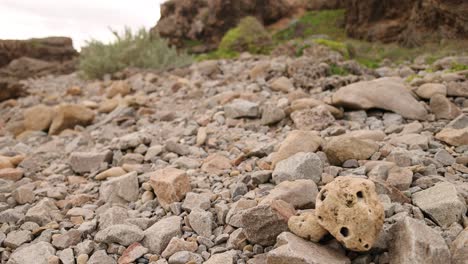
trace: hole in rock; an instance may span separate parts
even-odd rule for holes
[[[370,245],[366,244],[365,243],[364,248],[368,249],[370,247],[368,246]]]
[[[356,194],[356,195],[358,199],[362,199],[363,197],[363,192],[362,191],[358,191]]]
[[[325,190],[321,193],[320,200],[323,201],[324,201],[327,196],[327,191]]]
[[[349,234],[349,229],[347,227],[343,227],[340,229],[340,233],[343,237],[347,237]]]

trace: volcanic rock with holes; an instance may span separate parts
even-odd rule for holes
[[[327,230],[340,242],[349,249],[357,251],[368,251],[376,241],[379,234],[382,229],[384,217],[384,212],[383,207],[376,193],[374,183],[366,179],[345,176],[338,177],[332,182],[324,186],[317,196],[316,207],[316,215],[318,219],[318,223]]]

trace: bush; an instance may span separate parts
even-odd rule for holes
[[[151,37],[149,33],[145,29],[141,29],[134,34],[130,29],[126,28],[123,34],[120,35],[113,30],[116,40],[108,45],[96,40],[90,40],[82,50],[80,58],[79,68],[83,73],[86,78],[101,78],[106,74],[111,74],[129,67],[157,69],[163,70],[169,68],[183,66],[191,63],[194,59],[184,52],[179,52],[174,48],[169,46],[166,40],[156,36]]]
[[[225,34],[218,47],[219,52],[224,53],[232,54],[234,52],[242,52],[247,51],[253,54],[260,54],[267,53],[271,49],[272,41],[271,37],[264,27],[256,18],[252,17],[245,17],[239,22],[238,26],[230,30]]]

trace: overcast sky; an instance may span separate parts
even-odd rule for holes
[[[136,29],[142,27],[149,28],[155,25],[160,15],[159,5],[165,0],[0,0],[0,39],[25,39],[34,37],[57,36],[68,36],[73,38],[75,47],[78,48],[91,38],[105,41],[113,39],[108,27],[120,31],[126,26]]]

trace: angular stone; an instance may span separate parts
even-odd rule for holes
[[[102,184],[99,190],[99,195],[102,200],[106,202],[113,203],[120,203],[124,204],[138,200],[139,191],[139,187],[138,180],[136,172],[131,172],[125,175],[109,179]]]
[[[285,112],[280,108],[272,104],[268,104],[263,107],[262,113],[261,124],[266,125],[272,125],[282,120],[286,117]]]
[[[351,262],[348,258],[336,250],[311,242],[306,241],[288,232],[284,232],[278,236],[276,248],[267,253],[267,264],[286,264],[290,263],[311,264],[350,264]]]
[[[124,246],[128,246],[143,239],[144,235],[143,231],[138,227],[134,225],[127,225],[121,224],[119,225],[114,225],[110,226],[105,229],[100,231],[96,234],[95,239],[97,242],[101,242],[109,244],[116,243]]]
[[[374,153],[378,151],[379,147],[375,142],[363,140],[355,138],[349,137],[340,137],[333,137],[325,146],[324,150],[330,163],[334,165],[340,165],[347,160],[355,159],[356,160],[366,160],[371,157]]]
[[[277,236],[288,229],[287,220],[283,218],[280,214],[269,205],[263,204],[265,205],[259,205],[252,208],[246,210],[242,213],[241,220],[242,226],[244,230],[244,233],[250,242],[264,246],[270,246],[274,244]]]
[[[99,215],[99,229],[102,230],[113,225],[117,225],[125,223],[128,217],[128,213],[127,209],[119,206],[113,206],[108,209]]]
[[[55,112],[55,116],[53,120],[49,130],[49,134],[54,135],[58,134],[66,129],[73,129],[76,125],[85,126],[91,124],[94,119],[95,115],[93,111],[81,105],[71,104],[64,104],[66,105],[61,105],[57,108]]]
[[[259,111],[258,104],[246,100],[240,99],[234,99],[231,103],[224,106],[224,110],[226,117],[231,118],[241,118],[245,117],[254,118],[258,116],[259,115]]]
[[[380,231],[382,230],[384,218],[384,210],[376,192],[374,183],[369,180],[347,176],[345,177],[338,177],[333,181],[322,188],[317,197],[315,213],[321,226],[328,230],[336,239],[345,245],[349,249],[356,251],[366,251],[370,250],[377,239]]]
[[[82,233],[79,231],[75,229],[71,229],[65,233],[57,236],[52,240],[52,243],[56,248],[61,249],[69,248],[70,247],[76,245],[80,242],[81,242]]]
[[[317,186],[314,181],[310,180],[297,180],[293,181],[283,181],[270,191],[268,195],[264,197],[260,204],[268,204],[275,200],[282,200],[290,204],[296,208],[303,208],[307,207],[309,208],[315,206],[315,201],[318,191]]]
[[[31,244],[21,248],[12,253],[7,263],[8,264],[48,264],[48,257],[54,256],[56,251],[52,245],[46,242],[40,242]]]
[[[211,207],[211,204],[210,195],[206,193],[198,194],[199,193],[188,192],[186,198],[181,207],[185,210],[189,212],[196,209],[207,210]]]
[[[52,221],[60,221],[63,217],[52,199],[44,198],[40,201],[33,207],[28,210],[25,216],[25,220],[37,223],[41,226],[45,225]]]
[[[392,186],[396,187],[398,190],[403,191],[408,190],[411,185],[413,178],[413,173],[410,169],[397,167],[393,167],[388,173],[388,176],[386,182]]]
[[[276,79],[271,82],[270,86],[273,91],[279,91],[287,93],[290,92],[294,91],[294,87],[293,83],[289,78],[282,76]]]
[[[11,231],[3,242],[3,245],[12,249],[16,249],[17,248],[23,244],[32,240],[32,236],[30,231],[26,230],[21,230],[17,231]]]
[[[71,154],[70,159],[70,164],[73,170],[78,173],[95,172],[100,168],[103,163],[107,164],[112,162],[113,155],[111,151],[106,151],[101,153],[83,152],[75,152]]]
[[[122,255],[118,260],[118,264],[129,264],[135,262],[135,260],[141,257],[148,252],[148,248],[143,247],[140,243],[136,242],[127,247],[127,248],[122,254]]]
[[[363,81],[351,84],[341,88],[333,94],[332,100],[334,105],[336,105],[356,109],[365,109],[378,108],[392,111],[410,119],[425,120],[427,117],[427,112],[423,106],[416,100],[405,86],[404,80],[400,78],[380,78],[372,81]]]
[[[460,82],[456,82],[452,81],[447,84],[447,95],[449,96],[464,97],[468,98],[468,81],[464,80],[466,81]]]
[[[440,149],[434,156],[434,158],[445,166],[449,166],[455,163],[455,159],[450,153],[443,149]]]
[[[436,232],[422,222],[408,217],[406,217],[395,225],[394,224],[390,230],[392,237],[389,243],[389,251],[390,263],[406,264],[425,263],[430,263],[434,264],[439,263],[451,263],[449,250],[443,238]]]
[[[430,106],[432,113],[434,113],[437,119],[453,119],[457,117],[457,116],[461,114],[461,110],[447,98],[445,96],[441,95],[436,95],[431,98],[430,102]]]
[[[87,263],[88,264],[117,264],[117,263],[113,258],[108,255],[107,254],[105,250],[98,250],[93,253],[93,254],[89,259]]]
[[[199,235],[205,237],[209,237],[212,235],[213,223],[213,217],[212,213],[208,211],[204,211],[199,209],[194,209],[196,210],[192,210],[188,216],[188,220],[193,230]]]
[[[468,127],[461,129],[448,128],[444,128],[443,130],[436,134],[435,138],[453,146],[457,146],[468,145]]]
[[[329,232],[321,226],[318,221],[318,218],[316,217],[314,212],[304,212],[297,216],[293,216],[289,219],[288,224],[289,230],[296,235],[304,239],[314,242],[318,242]]]
[[[114,177],[118,177],[123,175],[127,173],[125,170],[120,167],[113,167],[96,175],[95,179],[98,180],[104,180],[108,178]]]
[[[390,141],[390,143],[396,145],[400,144],[404,144],[410,146],[415,146],[419,147],[424,150],[428,149],[429,140],[427,136],[413,133],[409,133],[409,134],[400,135],[393,137]]]
[[[72,248],[68,248],[63,250],[59,253],[59,257],[62,264],[75,264],[75,259],[74,255],[73,250]]]
[[[294,123],[297,129],[304,130],[315,130],[319,131],[323,130],[333,124],[335,120],[333,116],[323,104],[318,106],[311,109],[306,109],[293,112],[290,116]]]
[[[51,124],[54,117],[54,111],[52,107],[47,106],[40,104],[27,109],[23,112],[24,120],[24,126],[26,130],[40,131],[44,131],[48,129]]]
[[[457,237],[452,243],[450,249],[451,254],[452,258],[452,264],[465,264],[467,259],[468,259],[468,228],[465,228]]]
[[[185,264],[189,263],[198,264],[206,263],[200,255],[187,251],[181,251],[172,255],[168,260],[169,264]]]
[[[33,191],[33,187],[27,186],[22,186],[17,188],[13,191],[12,196],[18,204],[22,204],[31,203],[34,201],[35,195]]]
[[[273,171],[272,178],[275,183],[278,184],[284,181],[292,181],[302,179],[313,180],[316,184],[320,181],[323,169],[323,165],[321,160],[316,153],[307,153],[299,152],[288,158],[279,162],[278,163]]]
[[[459,222],[466,213],[467,209],[464,202],[457,194],[457,190],[453,184],[446,182],[441,182],[425,190],[414,193],[412,197],[413,203],[417,206],[424,212],[430,216],[437,224],[443,227],[447,227],[455,222]]]
[[[315,152],[319,148],[322,143],[322,139],[315,132],[311,131],[304,131],[296,130],[289,133],[285,140],[282,142],[278,152],[276,152],[272,158],[272,163],[273,167],[280,161],[285,159],[297,153],[302,152]]]
[[[189,178],[185,171],[173,168],[167,168],[158,170],[151,174],[150,179],[150,183],[157,197],[159,202],[164,208],[168,209],[170,204],[172,203],[181,201],[187,193],[191,191],[190,179]]]
[[[206,158],[203,162],[201,169],[203,171],[212,174],[220,174],[229,169],[232,167],[230,160],[226,157],[220,154],[212,154]]]
[[[167,259],[168,258],[174,254],[181,251],[185,251],[194,252],[197,250],[198,246],[196,242],[192,241],[193,242],[187,241],[186,241],[180,238],[175,237],[170,240],[170,241],[168,245],[161,255],[162,257]]]
[[[415,92],[420,97],[424,99],[430,99],[435,95],[439,95],[446,96],[447,94],[447,88],[445,85],[437,83],[425,83],[417,88]]]
[[[141,243],[144,246],[149,249],[149,252],[155,254],[161,254],[168,244],[173,237],[177,237],[182,235],[181,227],[181,223],[182,219],[178,216],[171,216],[158,221],[153,225],[149,228],[144,231],[145,236]]]
[[[237,255],[237,254],[235,250],[231,250],[226,252],[212,255],[204,264],[211,264],[232,263],[236,263]]]

